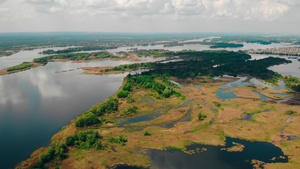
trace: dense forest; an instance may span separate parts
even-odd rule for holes
[[[242,44],[228,43],[216,43],[211,46],[209,47],[212,48],[240,48],[245,46]]]
[[[175,52],[165,51],[164,54],[166,56],[178,56],[182,59],[182,61],[163,63],[142,63],[138,64],[122,65],[106,70],[106,71],[121,70],[134,69],[147,68],[151,70],[142,73],[142,75],[159,76],[157,75],[172,76],[177,77],[183,79],[190,78],[194,78],[197,76],[211,76],[211,77],[224,75],[225,74],[236,76],[241,75],[248,75],[252,76],[268,81],[272,82],[273,81],[277,82],[276,78],[277,79],[282,78],[278,74],[268,69],[267,68],[273,65],[277,65],[285,63],[290,63],[291,61],[285,59],[279,58],[270,57],[258,60],[250,60],[251,56],[241,51],[237,52],[227,51],[223,50],[209,51],[202,51],[182,50],[184,51]]]

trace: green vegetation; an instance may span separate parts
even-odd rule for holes
[[[134,114],[138,113],[137,112],[137,109],[139,109],[135,106],[129,106],[123,113],[122,115],[124,115],[128,116]]]
[[[101,150],[104,149],[101,143],[101,140],[102,138],[97,131],[96,131],[82,130],[84,131],[80,131],[76,132],[73,136],[68,136],[70,141],[71,139],[72,141],[67,142],[67,138],[66,140],[66,144],[68,143],[69,146],[74,146],[79,149],[88,149],[93,148],[97,150]]]
[[[156,58],[159,57],[164,57],[169,56],[169,54],[168,56],[169,52],[162,49],[155,49],[151,50],[135,50],[132,52],[130,53],[136,53],[138,57],[139,56],[152,56]]]
[[[117,97],[120,98],[126,98],[129,94],[129,92],[127,91],[121,90],[121,91],[117,93]]]
[[[125,145],[128,140],[127,140],[126,136],[122,135],[118,136],[118,138],[113,137],[109,138],[109,142],[112,143],[118,143],[122,145]]]
[[[170,76],[174,76],[181,79],[191,78],[195,78],[199,73],[203,76],[218,76],[226,74],[236,76],[240,74],[247,74],[264,80],[268,79],[272,79],[276,74],[272,71],[267,69],[267,67],[278,64],[287,63],[291,61],[280,58],[275,58],[271,57],[258,60],[249,60],[251,56],[242,52],[218,51],[196,51],[184,50],[168,55],[175,55],[179,56],[185,60],[182,61],[165,63],[163,64],[158,63],[150,66],[154,69],[147,72],[143,72],[142,74],[152,75],[163,74]]]
[[[125,84],[123,88],[124,91],[132,91],[133,89],[132,90],[132,85],[130,84]]]
[[[130,70],[134,70],[146,68],[151,68],[155,65],[157,64],[155,63],[149,62],[147,63],[141,63],[127,64],[116,66],[110,69],[105,70],[106,72],[109,71],[124,71],[129,69]]]
[[[222,107],[221,106],[221,103],[217,102],[218,101],[213,101],[213,104],[218,108]]]
[[[83,117],[82,117],[76,121],[75,126],[78,127],[82,127],[94,125],[101,124],[101,122],[95,114],[91,112],[86,113]]]
[[[227,43],[226,43],[215,43],[209,48],[240,48],[245,46],[242,44]]]
[[[171,89],[167,88],[166,87],[166,86],[159,82],[155,81],[155,75],[152,76],[148,75],[141,76],[137,75],[133,76],[132,75],[128,75],[126,79],[127,81],[126,83],[131,85],[132,86],[137,86],[144,89],[151,89],[157,92],[158,96],[157,94],[156,98],[160,98],[162,97],[167,98],[173,95],[177,96],[181,96],[181,94]]]
[[[151,136],[152,134],[150,132],[146,131],[142,134],[145,136]]]
[[[113,49],[118,48],[114,46],[84,46],[82,47],[78,47],[70,48],[62,50],[55,51],[51,49],[52,50],[47,50],[42,52],[42,54],[63,54],[75,52],[84,51],[100,50]]]
[[[247,86],[255,89],[258,88],[254,85],[249,85]]]
[[[13,52],[4,51],[0,51],[0,56],[3,55],[4,56],[8,56],[13,54]]]
[[[262,90],[266,90],[270,88],[267,87],[263,87]]]
[[[46,64],[47,62],[48,64],[49,60],[56,59],[60,59],[77,60],[90,60],[94,59],[109,58],[119,58],[119,57],[112,54],[106,51],[102,51],[104,52],[85,53],[73,53],[65,54],[53,55],[39,58],[35,58],[33,61],[33,62]]]
[[[205,119],[207,117],[205,113],[201,112],[198,114],[198,120],[201,121]]]
[[[135,101],[131,94],[130,93],[127,97],[129,103],[134,103]]]
[[[7,69],[7,71],[12,71],[24,69],[28,68],[33,66],[34,65],[28,62],[24,62],[19,65],[14,66]]]
[[[293,110],[289,110],[284,113],[287,115],[292,115],[297,113],[298,112]]]
[[[244,112],[246,114],[258,114],[262,112],[261,110],[256,110],[250,109]]]
[[[85,127],[94,125],[101,124],[101,122],[98,117],[103,115],[106,113],[110,113],[118,111],[118,106],[119,102],[118,99],[110,97],[107,102],[105,102],[101,104],[96,108],[92,108],[91,110],[87,112],[79,119],[75,122],[76,127]]]
[[[96,110],[95,110],[92,112],[98,116],[101,116],[106,113],[110,113],[118,111],[118,106],[119,102],[118,99],[114,98],[110,97],[112,98],[107,99],[109,100],[99,105]]]
[[[68,150],[66,145],[60,142],[55,142],[51,144],[50,145],[47,153],[43,154],[40,155],[40,161],[39,161],[31,168],[44,168],[44,165],[49,162],[56,158],[59,160],[62,160],[66,158],[67,156],[66,154]]]
[[[250,43],[258,43],[264,45],[269,45],[273,43],[279,43],[279,41],[273,40],[265,41],[267,40],[248,40],[245,42]]]
[[[297,92],[300,92],[300,80],[298,78],[291,76],[286,76],[282,79],[286,82],[286,86],[293,90]]]

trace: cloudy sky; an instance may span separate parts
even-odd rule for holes
[[[102,32],[254,32],[277,33],[300,34],[300,0],[0,0],[0,32],[46,32],[69,31]]]

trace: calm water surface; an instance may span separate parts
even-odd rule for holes
[[[118,90],[123,81],[123,78],[128,74],[110,75],[81,75],[82,70],[77,68],[82,66],[109,65],[111,66],[120,64],[131,63],[122,61],[103,61],[101,62],[77,63],[66,62],[54,63],[49,63],[45,66],[9,75],[0,76],[0,147],[1,151],[0,156],[0,168],[10,168],[15,166],[17,162],[28,158],[31,153],[42,146],[46,146],[49,142],[53,134],[60,130],[62,126],[67,124],[79,114],[87,110],[96,103],[102,102]],[[73,69],[73,71],[63,72],[61,71]]]

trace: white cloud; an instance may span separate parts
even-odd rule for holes
[[[70,25],[80,21],[86,21],[86,23],[95,24],[94,22],[105,23],[107,27],[121,26],[117,24],[122,22],[122,28],[124,25],[129,27],[132,21],[138,21],[142,24],[146,20],[150,21],[154,24],[177,21],[182,23],[195,22],[215,23],[215,26],[219,21],[240,23],[245,22],[274,22],[288,19],[292,21],[299,18],[300,14],[300,0],[209,0],[9,0],[11,1],[0,0],[0,21],[4,21],[12,25],[19,21],[20,23],[33,22],[43,24],[46,18],[48,22],[53,21],[52,25],[63,22]],[[5,30],[0,28],[0,32]],[[58,28],[61,26],[55,26]],[[110,23],[113,25],[108,25]]]

